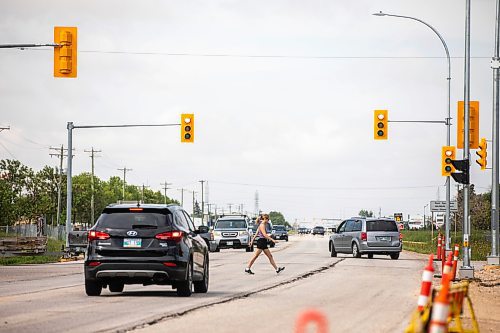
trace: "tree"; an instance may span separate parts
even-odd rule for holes
[[[476,194],[475,191],[474,184],[470,184],[469,197],[470,216],[471,224],[473,229],[484,230],[489,230],[491,227],[491,191],[486,193],[480,194]],[[462,229],[463,225],[463,189],[459,189],[457,200],[458,202],[458,211],[454,214],[456,214],[457,221],[459,228],[457,229]]]
[[[288,227],[292,227],[291,226],[285,219],[282,213],[280,212],[275,211],[271,211],[269,214],[269,217],[271,221],[274,225],[284,225]]]
[[[361,217],[373,217],[374,215],[373,211],[370,211],[362,209],[362,210],[359,211],[358,215]]]

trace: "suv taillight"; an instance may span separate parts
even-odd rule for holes
[[[367,241],[367,233],[365,232],[361,232],[361,240],[363,241]]]
[[[88,232],[88,240],[89,242],[95,240],[105,240],[110,238],[110,236],[108,233],[92,230]]]
[[[176,242],[180,242],[182,239],[184,235],[185,234],[181,231],[171,231],[162,233],[156,235],[155,238],[161,240],[173,240]]]

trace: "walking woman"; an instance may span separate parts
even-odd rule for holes
[[[269,261],[275,270],[278,274],[286,268],[284,267],[278,267],[275,262],[273,257],[267,245],[268,240],[276,244],[276,241],[270,237],[266,230],[266,226],[268,225],[269,221],[269,214],[263,214],[262,216],[257,218],[256,222],[258,225],[257,231],[251,241],[250,245],[251,247],[257,237],[257,249],[253,256],[249,262],[245,272],[252,275],[254,274],[251,270],[252,265],[262,252],[268,257]]]

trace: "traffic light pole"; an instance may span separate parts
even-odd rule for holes
[[[466,11],[465,34],[465,53],[464,86],[464,139],[463,160],[470,161],[470,136],[469,132],[470,126],[470,22],[471,2],[470,0],[466,0]],[[471,265],[471,258],[470,239],[471,229],[469,203],[469,198],[470,182],[467,182],[463,188],[463,241],[463,263],[460,269],[460,278],[474,278],[474,269]],[[462,121],[460,118],[458,121]],[[470,163],[468,169],[470,168]]]
[[[68,153],[67,161],[67,194],[66,229],[66,249],[70,248],[69,247],[69,234],[72,229],[72,154]],[[138,124],[116,125],[101,125],[79,126],[75,126],[72,121],[67,123],[68,137],[68,152],[73,152],[72,151],[72,143],[73,129],[106,128],[146,127],[160,127],[179,126],[182,124]]]
[[[500,0],[496,0],[496,11],[495,43],[494,56],[491,65],[493,72],[493,110],[492,133],[492,183],[491,206],[491,254],[486,258],[489,265],[500,265],[499,246],[499,162],[499,109],[500,89],[499,85],[500,77]]]

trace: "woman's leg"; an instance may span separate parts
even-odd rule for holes
[[[276,270],[278,268],[271,253],[269,249],[267,249],[263,250],[263,251],[268,258],[271,264],[274,268]]]
[[[254,254],[254,255],[249,262],[247,267],[249,268],[253,265],[255,261],[262,252],[262,249],[257,249],[255,253]]]

